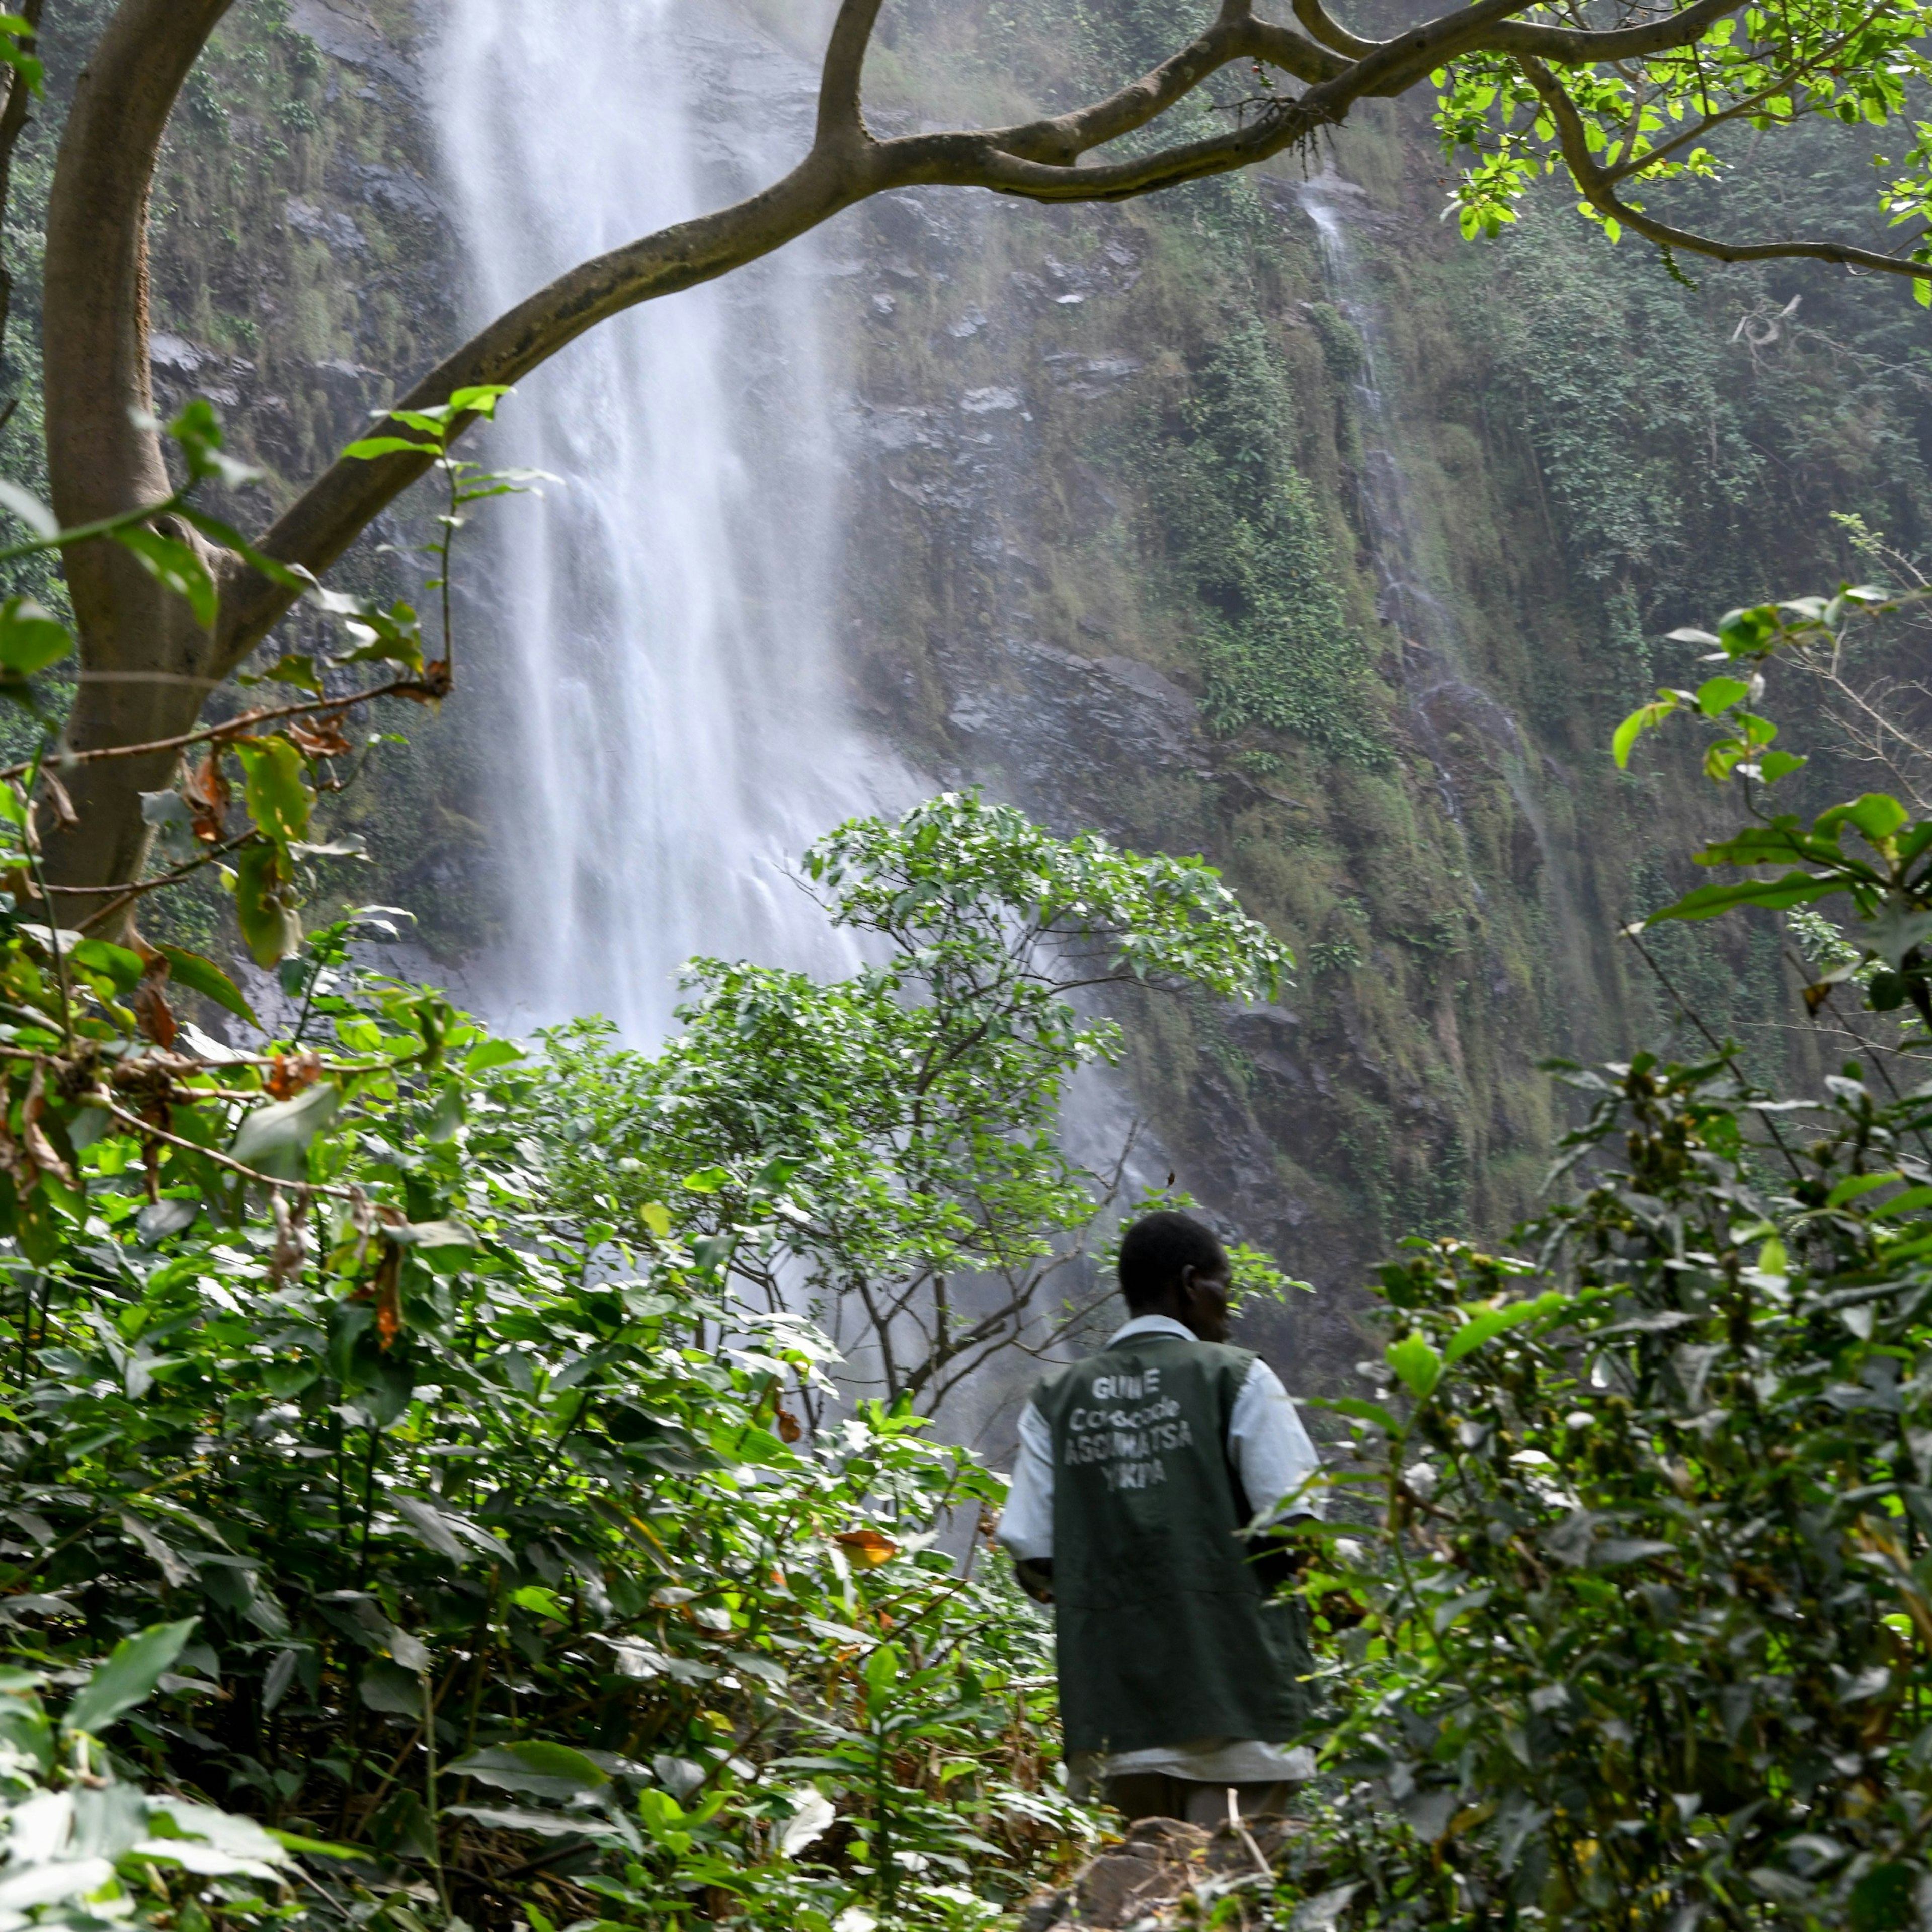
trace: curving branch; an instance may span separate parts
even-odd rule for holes
[[[1720,20],[1740,10],[1745,0],[1695,0],[1695,4],[1661,20],[1635,26],[1601,31],[1553,27],[1513,22],[1501,26],[1488,37],[1488,45],[1495,51],[1538,58],[1563,65],[1642,58],[1688,46]]]
[[[1846,244],[1780,242],[1736,246],[1675,230],[1625,206],[1587,149],[1580,114],[1550,67],[1639,60],[1689,46],[1745,0],[1697,0],[1659,19],[1604,31],[1521,20],[1544,0],[1472,0],[1382,41],[1352,33],[1318,0],[1290,0],[1296,26],[1256,19],[1253,0],[1223,0],[1214,20],[1148,74],[1068,112],[1003,128],[876,139],[864,122],[862,73],[884,0],[839,0],[823,63],[812,147],[796,168],[757,195],[584,262],[494,320],[413,385],[400,407],[435,406],[464,387],[514,382],[608,317],[731,272],[882,191],[922,184],[970,187],[1046,202],[1124,200],[1248,166],[1306,142],[1364,98],[1401,95],[1456,58],[1483,52],[1516,58],[1557,125],[1560,149],[1590,204],[1663,244],[1732,262],[1794,256],[1914,276],[1932,268]],[[168,114],[188,71],[232,0],[121,0],[82,81],[62,143],[50,211],[46,323],[50,458],[56,510],[66,524],[86,524],[166,494],[158,441],[130,417],[148,404],[146,229],[148,187]],[[118,545],[83,545],[68,560],[86,670],[69,729],[74,749],[178,743],[194,731],[205,695],[265,636],[292,603],[291,592],[184,530],[217,572],[223,596],[214,635],[202,633]],[[147,844],[137,792],[167,783],[175,754],[160,751],[80,766],[80,829],[50,837],[47,868],[61,885],[94,889],[102,904],[141,870]],[[408,454],[333,464],[278,518],[257,548],[278,561],[324,572],[428,464]],[[1122,155],[1112,145],[1149,128],[1234,62],[1258,62],[1299,85],[1234,126]]]
[[[1932,278],[1932,266],[1838,242],[1809,243],[1788,239],[1737,244],[1705,236],[1657,220],[1619,199],[1610,172],[1597,163],[1590,152],[1582,116],[1568,92],[1542,62],[1533,57],[1520,57],[1518,63],[1550,116],[1564,160],[1584,198],[1600,213],[1661,246],[1733,263],[1787,258],[1806,259],[1918,279]]]

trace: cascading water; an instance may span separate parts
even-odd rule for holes
[[[1460,826],[1462,819],[1453,772],[1433,713],[1440,706],[1473,722],[1493,748],[1497,766],[1540,852],[1558,965],[1570,995],[1564,1006],[1570,1021],[1598,1007],[1585,928],[1574,906],[1567,857],[1550,834],[1523,734],[1510,712],[1471,676],[1466,640],[1450,604],[1431,590],[1408,473],[1401,459],[1398,415],[1381,372],[1388,358],[1383,316],[1365,278],[1349,222],[1366,199],[1360,188],[1328,170],[1298,184],[1298,198],[1318,233],[1326,278],[1336,308],[1357,332],[1361,357],[1359,378],[1352,384],[1363,444],[1358,490],[1369,554],[1377,580],[1377,614],[1402,638],[1404,695],[1416,734],[1432,759],[1444,808]]]
[[[492,510],[488,543],[494,614],[486,671],[500,718],[494,832],[505,890],[505,945],[488,978],[505,1016],[524,1024],[600,1010],[638,1045],[668,1031],[679,967],[696,953],[837,970],[846,957],[783,868],[814,835],[872,800],[862,778],[872,762],[843,719],[825,611],[836,537],[836,466],[808,244],[600,326],[528,381],[481,454],[554,472],[565,487]],[[666,0],[469,0],[450,11],[433,110],[478,316],[494,314],[584,258],[737,196],[782,172],[803,146],[810,77],[741,20]]]

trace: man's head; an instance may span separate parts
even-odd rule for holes
[[[1129,1228],[1122,1240],[1118,1266],[1121,1287],[1132,1315],[1162,1314],[1177,1319],[1204,1341],[1224,1341],[1229,1333],[1230,1266],[1222,1244],[1210,1229],[1189,1214],[1162,1210],[1148,1215]]]

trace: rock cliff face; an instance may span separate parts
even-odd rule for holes
[[[1676,1014],[1614,934],[1682,876],[1683,826],[1700,811],[1690,773],[1619,778],[1604,752],[1614,718],[1682,668],[1664,632],[1743,600],[1819,588],[1848,567],[1834,512],[1858,512],[1907,549],[1924,532],[1928,375],[1907,295],[1798,269],[1708,272],[1690,288],[1630,245],[1612,249],[1547,196],[1501,242],[1461,245],[1440,222],[1441,166],[1408,110],[1382,105],[1292,168],[1121,207],[1046,210],[938,191],[889,196],[834,225],[822,296],[847,359],[838,382],[847,500],[842,618],[852,703],[870,730],[940,782],[984,784],[1062,828],[1089,825],[1136,845],[1206,852],[1301,958],[1299,984],[1260,1012],[1132,1000],[1131,1088],[1188,1184],[1324,1294],[1262,1322],[1312,1382],[1344,1375],[1359,1348],[1346,1288],[1403,1234],[1502,1228],[1528,1204],[1563,1112],[1538,1060],[1667,1041]],[[422,21],[399,0],[243,0],[182,107],[157,198],[157,393],[215,396],[278,499],[452,337],[458,272],[421,123]],[[490,924],[488,715],[454,710],[358,807],[383,872],[379,896],[414,905],[445,957],[473,949]],[[1804,1061],[1784,1035],[1792,970],[1770,926],[1660,947],[1679,995],[1768,1066]],[[1047,96],[1107,50],[1086,13],[1048,20],[991,7],[988,65],[952,73],[1042,74]],[[881,117],[912,114],[921,35],[946,46],[956,16],[908,5],[877,63]],[[1740,222],[1775,202],[1802,219],[1830,209],[1832,179],[1802,151],[1730,190]],[[774,40],[771,84],[796,93],[809,70]],[[99,7],[68,10],[66,68]],[[391,566],[372,548],[350,567],[373,586]]]

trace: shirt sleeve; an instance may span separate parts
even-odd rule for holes
[[[1321,1460],[1292,1400],[1274,1370],[1257,1358],[1237,1396],[1229,1424],[1229,1451],[1251,1506],[1258,1513],[1276,1519],[1297,1515],[1323,1516],[1326,1502],[1318,1481]]]
[[[1007,1501],[996,1534],[998,1541],[1016,1558],[1028,1560],[1050,1559],[1053,1553],[1053,1499],[1054,1474],[1049,1426],[1036,1406],[1030,1400],[1022,1412],[1018,1423],[1018,1450],[1011,1478]]]

